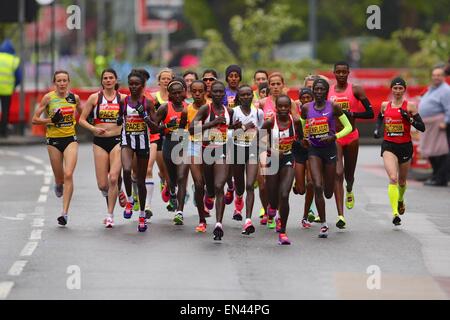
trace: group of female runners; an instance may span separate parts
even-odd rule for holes
[[[176,213],[172,221],[177,225],[183,225],[189,171],[193,181],[193,198],[199,218],[197,232],[206,232],[209,213],[215,206],[216,220],[213,231],[214,240],[221,240],[224,235],[223,222],[225,207],[234,201],[233,220],[243,221],[242,234],[249,235],[256,231],[252,219],[256,186],[261,200],[260,223],[278,232],[278,243],[284,245],[290,244],[286,230],[290,209],[289,200],[291,189],[296,194],[306,195],[301,226],[310,229],[312,221],[320,223],[319,238],[327,238],[329,228],[327,223],[324,198],[335,196],[338,215],[336,226],[343,229],[347,223],[344,218],[344,177],[346,182],[346,209],[353,209],[355,202],[353,189],[356,164],[359,146],[359,135],[354,123],[357,118],[374,118],[374,113],[362,87],[348,83],[350,69],[347,63],[339,62],[334,65],[336,84],[330,87],[329,80],[322,76],[308,76],[299,91],[299,98],[296,102],[287,95],[283,75],[277,72],[255,71],[254,86],[242,84],[242,69],[235,64],[226,68],[226,85],[218,79],[217,72],[212,69],[205,70],[201,80],[195,72],[187,72],[179,78],[169,69],[163,69],[158,75],[159,91],[152,93],[145,87],[150,74],[142,69],[133,69],[128,76],[129,95],[119,93],[117,73],[112,69],[103,70],[101,77],[101,89],[89,97],[82,107],[79,97],[69,91],[70,76],[67,71],[56,71],[53,78],[55,89],[44,96],[33,117],[33,124],[47,125],[47,147],[55,179],[55,195],[63,198],[63,209],[57,223],[62,226],[67,225],[69,206],[73,192],[73,173],[77,162],[76,113],[80,114],[79,124],[92,132],[95,169],[98,187],[106,201],[105,228],[114,227],[114,210],[117,200],[124,209],[124,219],[130,219],[134,211],[139,212],[138,231],[147,231],[147,222],[153,214],[151,204],[154,191],[153,166],[158,163],[162,200],[168,203],[167,209]],[[394,100],[382,104],[374,135],[379,138],[384,123],[384,139],[381,153],[389,180],[388,193],[393,213],[393,224],[400,225],[399,215],[405,212],[404,194],[406,189],[406,176],[412,156],[410,126],[422,131],[425,127],[414,104],[405,100],[406,82],[397,77],[391,84]],[[313,201],[318,213],[316,218]],[[245,204],[245,220],[242,214]]]

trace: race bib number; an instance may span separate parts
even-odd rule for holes
[[[74,120],[74,109],[71,107],[62,107],[61,109],[61,113],[63,117],[63,118],[58,124],[59,127],[69,127],[73,126]]]
[[[233,108],[235,107],[235,97],[231,96],[228,96],[227,99],[228,107]]]
[[[385,118],[385,130],[387,134],[388,137],[400,137],[404,135],[404,130],[403,121],[400,119]]]
[[[225,144],[227,140],[227,127],[225,126],[219,126],[221,127],[211,128],[209,131],[208,140],[213,144]]]
[[[103,104],[105,105],[100,105],[99,118],[104,122],[116,122],[119,112],[119,104]]]
[[[350,103],[347,97],[335,97],[334,100],[335,103],[339,105],[342,109],[344,111],[349,111],[350,109]]]
[[[309,130],[308,135],[314,138],[318,139],[326,137],[329,135],[329,128],[328,121],[327,117],[318,117],[320,118],[315,118],[309,119],[308,124]]]
[[[236,131],[236,133],[234,137],[236,143],[240,145],[246,145],[246,146],[250,145],[252,141],[256,138],[257,132],[257,131],[253,129],[250,129],[246,131],[240,130]]]
[[[146,126],[145,122],[141,119],[131,118],[127,118],[125,129],[127,134],[137,135],[140,134],[144,134],[146,131]]]

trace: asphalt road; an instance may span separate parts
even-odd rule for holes
[[[328,239],[318,239],[319,226],[315,225],[309,230],[302,230],[299,225],[304,197],[291,194],[291,213],[287,228],[292,246],[278,246],[276,233],[259,224],[255,213],[256,233],[250,236],[241,235],[241,223],[231,220],[233,207],[227,205],[224,221],[225,236],[221,242],[213,241],[212,230],[215,219],[210,217],[206,234],[196,234],[197,217],[191,199],[185,209],[185,226],[174,226],[172,222],[173,214],[167,212],[160,196],[155,192],[153,209],[154,213],[146,233],[137,233],[137,214],[130,220],[123,219],[121,207],[116,207],[116,226],[112,229],[105,229],[102,223],[105,204],[96,186],[91,144],[81,144],[78,163],[75,173],[75,187],[68,228],[58,228],[56,221],[61,209],[61,200],[56,198],[53,192],[53,181],[45,145],[0,148],[0,299],[274,299],[450,299],[450,188],[431,188],[410,180],[406,196],[407,210],[401,227],[393,228],[387,192],[387,180],[379,153],[379,146],[361,147],[355,183],[355,208],[346,212],[348,227],[343,232],[335,227],[336,215],[334,200],[326,200],[330,234]],[[254,210],[259,211],[259,199]]]

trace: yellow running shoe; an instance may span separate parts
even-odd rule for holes
[[[345,202],[347,209],[352,209],[354,206],[354,196],[353,192],[347,192],[346,195],[346,200]]]
[[[336,224],[336,227],[340,229],[345,229],[346,223],[344,216],[340,215],[338,216],[338,220]]]

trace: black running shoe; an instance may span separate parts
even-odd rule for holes
[[[223,230],[221,225],[217,224],[216,225],[216,226],[213,232],[214,238],[214,240],[221,240],[224,234]]]
[[[61,216],[57,218],[58,224],[61,226],[65,226],[67,225],[67,221],[65,217],[63,216]]]
[[[393,223],[396,227],[397,226],[401,225],[401,220],[399,216],[397,215],[396,216],[395,215],[393,219]]]

